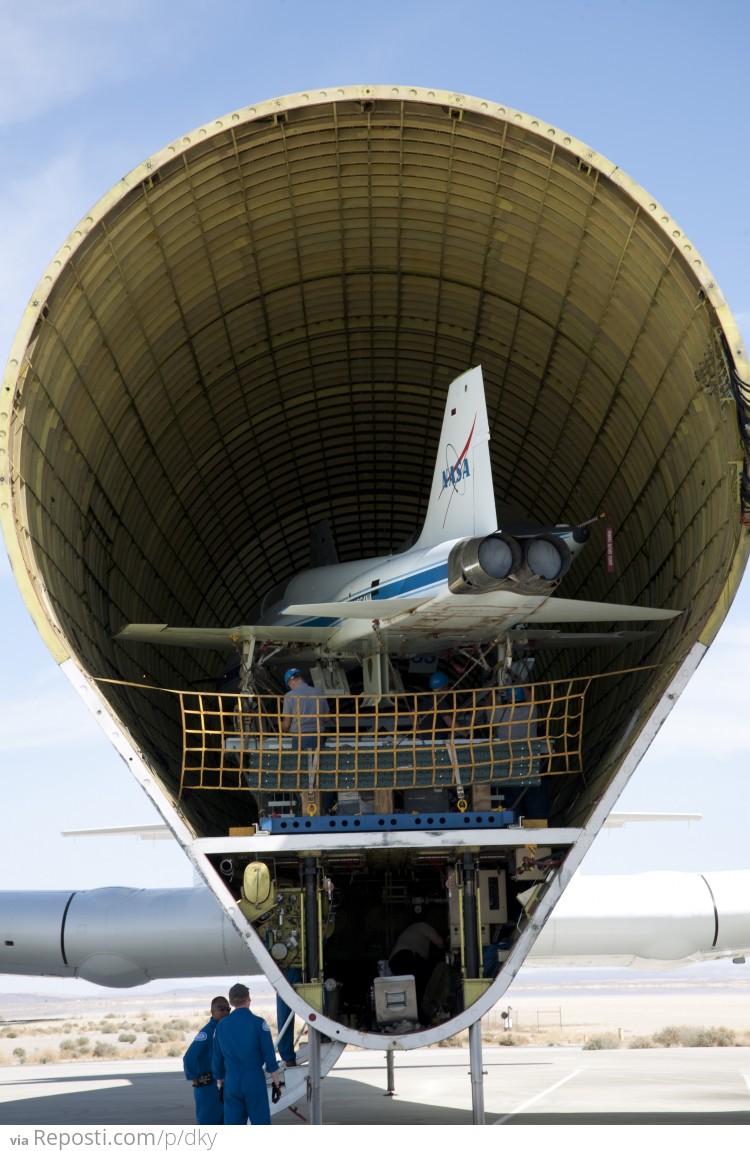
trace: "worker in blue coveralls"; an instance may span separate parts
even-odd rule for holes
[[[183,1065],[186,1079],[191,1080],[194,1090],[196,1121],[197,1125],[223,1125],[223,1107],[212,1070],[213,1041],[216,1028],[219,1021],[229,1014],[230,1008],[227,998],[220,996],[212,999],[209,1021],[198,1033],[183,1057]]]
[[[234,1010],[221,1021],[215,1032],[212,1069],[224,1102],[224,1125],[244,1125],[249,1120],[254,1125],[270,1125],[270,1109],[264,1069],[271,1074],[273,1085],[271,1098],[275,1104],[281,1095],[277,1062],[269,1025],[250,1011],[250,994],[247,986],[237,983],[230,988],[228,998]]]
[[[277,1047],[279,1055],[284,1062],[286,1067],[293,1067],[297,1066],[294,1045],[294,1021],[293,1017],[284,1031],[287,1019],[294,1014],[289,1006],[277,992],[276,1000],[277,1008],[277,1029],[279,1036]],[[302,969],[296,966],[292,966],[285,969],[284,973],[289,983],[294,986],[302,981]]]

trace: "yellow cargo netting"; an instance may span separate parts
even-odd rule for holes
[[[501,702],[513,689],[488,688],[439,695],[433,692],[371,696],[337,695],[324,697],[329,713],[302,717],[307,731],[282,733],[285,696],[180,692],[184,738],[181,790],[200,788],[280,792],[297,791],[385,790],[489,783],[580,771],[585,692],[589,681],[567,680],[527,685],[523,699]]]
[[[663,665],[642,665],[613,673],[504,687],[374,696],[335,694],[320,697],[320,714],[312,717],[312,730],[297,732],[294,714],[290,732],[282,731],[286,695],[181,691],[99,677],[98,682],[160,693],[179,699],[183,736],[180,794],[187,789],[263,792],[292,792],[389,791],[407,788],[434,788],[533,783],[543,777],[583,772],[582,745],[585,697],[594,681],[652,671]]]

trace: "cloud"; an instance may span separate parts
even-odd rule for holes
[[[745,713],[747,652],[750,648],[750,622],[743,592],[742,597],[675,705],[648,754],[659,759],[678,758],[687,764],[699,761],[704,767],[730,755],[747,755],[748,731]]]
[[[737,325],[746,348],[750,348],[750,312],[741,311],[739,312],[733,312],[733,316]]]
[[[55,748],[58,753],[75,747],[90,751],[97,747],[102,756],[112,755],[112,751],[94,719],[55,666],[33,679],[26,679],[19,685],[18,694],[7,695],[0,702],[0,729],[3,733],[2,759],[7,762],[10,756],[25,757],[39,749]]]
[[[118,0],[118,4],[101,4],[99,0],[37,0],[33,5],[5,5],[0,11],[0,40],[5,46],[0,74],[0,130],[31,121],[53,108],[57,108],[94,87],[126,75],[141,61],[141,50],[135,51],[135,43],[142,34],[141,20],[148,16],[148,0]]]
[[[51,159],[45,166],[35,167],[32,173],[16,179],[8,179],[7,173],[0,192],[0,216],[6,223],[3,244],[3,259],[0,263],[0,350],[8,353],[27,304],[48,263],[89,205],[90,193],[86,188],[81,170],[79,149],[71,148]]]
[[[179,22],[167,0],[119,0],[116,5],[101,4],[99,0],[40,0],[32,6],[0,5],[0,38],[6,49],[0,76],[0,158],[4,177],[0,183],[0,214],[4,222],[3,257],[0,266],[0,359],[5,361],[29,299],[54,255],[84,215],[115,180],[141,160],[153,145],[148,134],[154,107],[162,99],[157,75],[163,85],[170,69],[183,67],[186,53],[182,20],[192,21],[197,0],[182,0]]]

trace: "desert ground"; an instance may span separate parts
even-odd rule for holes
[[[648,978],[608,973],[580,976],[527,975],[483,1019],[484,1042],[523,1046],[750,1046],[750,976],[727,967],[700,975]],[[0,1066],[133,1058],[137,1059],[181,1056],[208,1016],[208,1005],[213,995],[227,993],[219,983],[209,990],[189,988],[159,993],[146,988],[125,995],[114,993],[76,998],[3,995],[0,980]],[[253,1008],[275,1026],[274,999],[267,984],[253,988]],[[465,1032],[442,1045],[466,1044]]]

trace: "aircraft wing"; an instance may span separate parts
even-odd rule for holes
[[[116,837],[135,836],[142,841],[169,840],[174,838],[173,831],[165,824],[144,824],[137,825],[85,828],[62,831],[60,836],[73,838],[86,837]],[[607,828],[621,828],[629,823],[660,822],[688,822],[699,821],[703,818],[701,814],[695,813],[624,812],[614,811],[607,816],[603,826]]]
[[[185,647],[222,648],[234,648],[243,642],[253,640],[292,644],[305,643],[323,643],[335,634],[336,628],[329,626],[289,626],[243,625],[232,628],[210,628],[172,627],[162,624],[129,624],[114,637],[119,640],[152,643]]]
[[[431,602],[431,597],[392,597],[394,598],[324,602],[317,603],[294,604],[286,606],[282,612],[284,616],[305,617],[312,619],[359,619],[368,621],[388,619],[403,615]]]
[[[428,652],[462,644],[489,642],[520,625],[596,622],[609,623],[670,620],[680,613],[670,610],[581,601],[500,591],[460,596],[446,591],[435,597],[391,598],[287,605],[284,616],[305,618],[305,624],[241,625],[231,628],[205,628],[171,627],[161,624],[129,624],[115,637],[119,640],[164,644],[187,647],[234,648],[246,641],[270,642],[279,646],[308,644],[328,653],[362,655],[384,648],[393,654],[403,655]],[[555,634],[547,628],[536,634],[550,642]],[[531,640],[535,632],[525,630],[518,636],[524,643]],[[632,637],[620,632],[612,635],[616,641]],[[606,642],[606,637],[597,635],[590,642]],[[584,637],[576,635],[576,642],[586,642]],[[564,642],[561,632],[555,642]]]
[[[701,814],[695,813],[676,813],[665,812],[661,813],[643,812],[612,812],[606,818],[603,825],[606,828],[621,828],[629,823],[676,822],[690,822],[699,821],[703,818]]]
[[[655,633],[651,630],[617,630],[605,632],[590,632],[564,631],[557,628],[540,629],[521,626],[508,632],[508,637],[513,643],[515,648],[526,647],[539,648],[543,647],[598,646],[622,645],[648,638]]]
[[[354,604],[334,604],[294,605],[285,609],[285,614],[292,615],[318,613],[330,619],[335,609],[343,621],[325,642],[325,648],[332,653],[366,653],[384,647],[393,654],[406,654],[439,650],[446,647],[469,643],[486,643],[522,624],[595,623],[624,623],[636,621],[667,621],[681,613],[672,610],[572,600],[553,597],[521,595],[515,592],[499,591],[460,596],[447,592],[422,601],[402,599],[359,601]]]
[[[671,620],[682,613],[677,610],[629,606],[599,602],[581,601],[560,598],[552,596],[545,599],[525,617],[535,622],[553,623],[572,622],[617,622]],[[508,593],[489,593],[490,597]]]
[[[174,839],[174,834],[166,824],[150,825],[134,825],[111,827],[77,829],[62,831],[60,836],[73,838],[99,836],[115,837],[122,836],[134,836],[142,840],[167,840]]]

